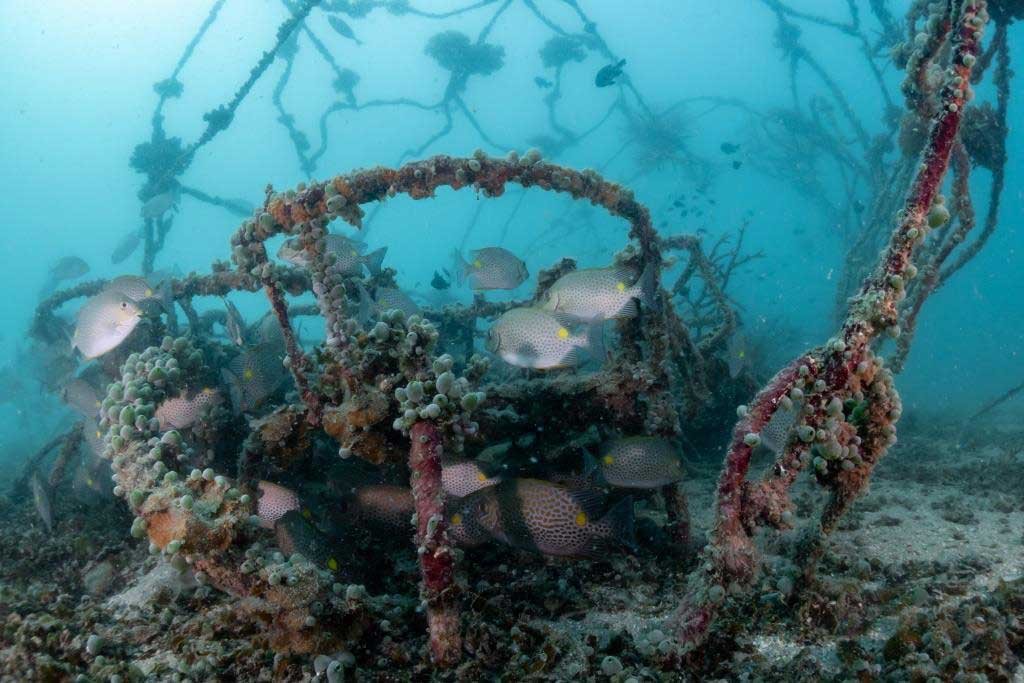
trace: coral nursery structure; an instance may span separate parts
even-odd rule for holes
[[[386,640],[392,620],[411,618],[426,631],[411,669],[485,675],[464,663],[469,652],[484,660],[479,626],[469,616],[478,600],[465,578],[482,559],[445,476],[454,463],[522,467],[522,478],[556,473],[579,485],[591,451],[612,438],[633,434],[685,442],[719,437],[735,419],[717,486],[712,526],[704,539],[689,518],[689,502],[677,479],[636,493],[664,522],[640,552],[680,586],[665,589],[664,603],[680,603],[656,646],[664,671],[700,671],[716,658],[716,637],[740,629],[731,617],[753,598],[767,536],[797,528],[795,486],[807,484],[828,494],[822,512],[800,529],[790,560],[800,569],[794,591],[813,585],[830,538],[894,442],[903,407],[895,384],[925,299],[983,247],[995,226],[1002,183],[1009,73],[1007,27],[1014,16],[1009,4],[971,0],[913,4],[907,24],[921,29],[901,48],[906,106],[898,132],[901,140],[926,127],[892,173],[903,182],[897,212],[892,189],[881,189],[846,264],[850,300],[835,336],[786,363],[760,388],[752,370],[731,371],[727,356],[740,327],[740,312],[726,291],[731,274],[761,254],[743,252],[744,230],[708,249],[697,234],[659,234],[648,210],[626,185],[546,159],[540,150],[411,159],[448,133],[458,112],[493,146],[465,102],[469,82],[502,68],[505,52],[486,38],[510,3],[483,2],[455,13],[496,4],[492,19],[476,39],[452,30],[431,37],[425,53],[450,74],[443,98],[426,109],[442,113],[446,127],[395,166],[364,169],[267,192],[252,210],[181,183],[196,153],[231,124],[240,103],[275,58],[288,62],[274,100],[305,174],[313,174],[320,157],[280,104],[299,35],[304,32],[332,70],[339,99],[321,118],[322,147],[332,112],[422,103],[358,101],[358,76],[338,65],[306,25],[314,10],[328,12],[338,33],[352,30],[342,21],[383,6],[397,14],[413,11],[407,3],[295,2],[274,43],[230,101],[208,113],[202,137],[188,146],[164,133],[162,106],[182,92],[178,73],[224,3],[220,0],[170,78],[160,83],[151,140],[137,148],[131,165],[147,177],[138,197],[145,202],[183,194],[224,207],[243,218],[209,273],[166,277],[125,342],[99,357],[99,411],[45,445],[28,462],[10,497],[27,499],[34,473],[59,446],[46,489],[58,491],[78,447],[96,448],[112,475],[112,497],[131,512],[130,534],[178,571],[237,599],[237,612],[258,625],[274,653],[321,660],[326,673],[357,649]],[[571,258],[545,264],[531,297],[499,302],[476,295],[472,302],[404,311],[398,306],[367,307],[398,287],[395,269],[351,269],[328,239],[364,229],[375,208],[398,196],[425,202],[448,190],[481,199],[501,197],[513,187],[527,203],[544,192],[594,207],[623,223],[625,239],[613,266],[655,283],[632,315],[608,321],[609,350],[573,371],[518,372],[488,358],[474,338],[510,311],[543,305],[558,279],[579,270]],[[636,180],[671,166],[699,179],[707,168],[687,147],[671,108],[656,115],[627,79],[613,109],[625,115],[639,151]],[[579,143],[593,131],[573,132],[556,119],[562,74],[589,51],[616,57],[575,2],[568,2],[587,27],[580,35],[556,28],[540,54],[554,81],[547,96],[555,152]],[[70,331],[58,310],[69,302],[110,291],[113,281],[97,280],[54,292],[39,303],[30,333],[41,349],[57,345]],[[794,67],[804,64],[830,84],[829,76],[800,44],[795,21],[823,22],[774,0],[764,0],[779,21],[779,42]],[[232,311],[198,314],[193,301],[243,292],[262,292],[270,308],[263,320],[245,327]],[[975,224],[968,183],[972,162],[993,172],[992,198],[982,235],[946,265]],[[379,550],[395,539],[410,582],[402,594],[371,595],[364,586],[383,563]],[[144,214],[142,272],[149,276],[174,219],[167,208]],[[806,141],[770,130],[765,166],[802,151]],[[856,175],[869,175],[829,131],[814,142]],[[972,90],[993,59],[997,106],[971,104]],[[882,163],[849,107],[839,107],[865,156]],[[273,257],[266,244],[283,236],[294,253],[287,264]],[[323,338],[301,339],[299,318],[322,321]],[[759,480],[751,472],[757,451],[771,450],[771,462]],[[354,470],[380,478],[364,488],[341,483]],[[862,254],[884,235],[887,245],[870,269]],[[1021,600],[1010,585],[991,599],[1002,604]],[[632,523],[633,497],[617,494],[606,514],[625,501]],[[895,338],[895,362],[886,361],[881,341]],[[610,677],[622,671],[611,654],[600,667]],[[596,512],[586,507],[574,523],[585,528]],[[866,40],[859,26],[831,27]],[[525,2],[531,13],[549,24],[537,3]],[[949,199],[941,193],[950,167],[953,177]],[[990,11],[997,23],[984,50]],[[569,572],[556,562],[536,572]],[[289,300],[312,294],[315,306]]]

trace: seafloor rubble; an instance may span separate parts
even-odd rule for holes
[[[319,671],[325,680],[392,680],[436,676],[457,680],[549,678],[567,680],[679,680],[670,623],[693,556],[679,556],[646,542],[637,553],[601,561],[548,559],[495,546],[473,549],[459,566],[465,593],[465,661],[443,674],[427,664],[425,621],[407,587],[417,581],[418,569],[400,539],[391,550],[378,541],[351,550],[372,555],[375,570],[340,589],[355,613],[374,613],[376,621],[330,658],[275,655],[258,607],[184,578],[164,558],[126,540],[130,516],[105,507],[95,514],[75,514],[67,500],[58,504],[55,532],[46,532],[28,504],[3,509],[0,539],[0,670],[4,680],[265,680],[307,680]],[[1024,479],[1018,427],[1008,422],[967,439],[952,429],[941,432],[919,421],[876,471],[872,491],[857,503],[837,532],[814,582],[799,594],[793,591],[796,568],[786,557],[787,536],[769,550],[751,602],[727,614],[690,675],[693,679],[844,680],[1012,680],[1024,673],[1024,506],[1019,495]],[[712,470],[688,472],[687,485],[695,511],[709,510]],[[805,486],[794,494],[799,514],[813,509],[817,490]],[[641,512],[641,519],[662,514],[652,507]],[[706,512],[696,514],[698,527],[708,523]],[[641,533],[657,525],[640,522]]]

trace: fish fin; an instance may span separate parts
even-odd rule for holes
[[[599,489],[585,486],[571,488],[572,498],[578,502],[584,512],[592,519],[596,520],[601,512],[604,505],[605,497],[605,493]]]
[[[642,305],[646,308],[653,308],[655,305],[655,298],[657,290],[657,272],[654,263],[648,262],[645,267],[639,278],[635,284],[639,290],[639,299]]]
[[[627,546],[632,550],[636,550],[637,546],[635,532],[635,526],[634,509],[632,496],[627,496],[612,507],[600,521],[608,527],[610,537]]]
[[[235,374],[226,368],[221,368],[221,375],[224,382],[227,385],[233,409],[233,414],[237,416],[242,412],[241,409],[243,398],[242,390],[239,379]]]
[[[164,279],[157,285],[156,294],[159,301],[165,313],[170,316],[174,314],[174,302],[172,282],[168,279]]]
[[[584,468],[582,474],[584,479],[595,479],[599,470],[599,465],[597,459],[586,448],[582,449],[583,453]]]
[[[363,257],[363,261],[371,275],[379,275],[381,271],[382,263],[387,251],[387,247],[385,246],[367,254]]]
[[[638,313],[639,309],[636,298],[630,298],[622,307],[616,317],[619,318],[634,318]]]
[[[604,341],[604,318],[599,316],[587,321],[586,334],[586,345],[591,358],[599,364],[603,364],[606,358],[606,351]]]

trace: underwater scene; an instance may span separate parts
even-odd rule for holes
[[[991,681],[1024,682],[1024,147],[1018,65],[1024,63],[1024,0],[224,0],[41,2],[0,1],[0,176],[5,223],[0,246],[0,682],[401,681]]]

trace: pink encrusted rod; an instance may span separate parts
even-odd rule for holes
[[[456,664],[461,656],[461,643],[459,605],[454,573],[453,549],[448,539],[444,496],[441,479],[442,433],[433,422],[420,421],[410,429],[411,446],[409,462],[416,519],[416,542],[422,579],[421,594],[425,607],[429,630],[429,646],[431,658],[435,665],[448,667]]]
[[[686,648],[698,647],[706,638],[726,593],[744,589],[756,573],[758,558],[751,533],[756,524],[777,516],[778,510],[788,507],[788,489],[800,464],[798,459],[779,461],[790,468],[754,487],[746,480],[758,435],[802,377],[813,379],[815,389],[806,395],[806,424],[813,427],[825,423],[826,407],[849,397],[872,360],[871,343],[885,330],[898,334],[897,306],[904,296],[904,282],[915,246],[922,242],[928,231],[928,220],[946,172],[969,92],[970,71],[978,53],[982,31],[987,20],[984,0],[956,0],[949,25],[937,27],[943,34],[949,28],[953,48],[950,68],[921,162],[888,244],[874,272],[864,282],[838,335],[827,346],[810,351],[783,368],[755,398],[736,425],[718,485],[715,521],[700,569],[691,576],[690,585],[676,617],[677,636]],[[821,524],[827,534],[854,496],[861,491],[874,464],[884,454],[890,442],[879,435],[892,435],[899,411],[872,408],[861,449],[862,466],[845,476],[831,478],[833,497]],[[786,455],[792,456],[802,448],[791,443]]]

